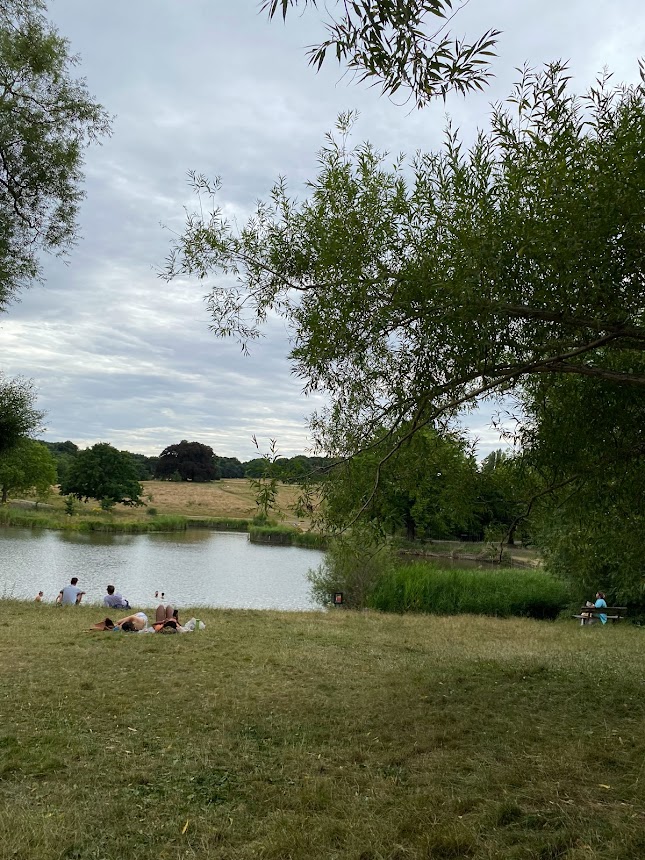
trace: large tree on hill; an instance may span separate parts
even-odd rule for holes
[[[119,451],[108,443],[98,443],[91,447],[79,452],[72,461],[60,486],[60,494],[71,495],[86,501],[90,498],[98,499],[107,509],[118,502],[126,506],[138,506],[144,504],[140,499],[143,489],[138,480],[138,469],[128,452]]]
[[[377,428],[398,444],[434,422],[446,421],[482,398],[516,393],[523,401],[519,427],[546,432],[546,406],[553,397],[577,427],[575,400],[569,405],[560,395],[569,380],[600,386],[607,396],[597,406],[612,434],[622,438],[631,415],[615,405],[644,399],[645,383],[645,86],[613,86],[606,76],[581,97],[570,92],[566,67],[555,63],[537,74],[526,69],[507,104],[494,107],[490,126],[467,150],[449,127],[442,149],[391,165],[370,143],[349,148],[350,117],[341,118],[339,138],[330,138],[320,154],[320,172],[303,202],[292,198],[281,180],[244,229],[237,231],[214,205],[189,215],[185,233],[173,244],[166,277],[191,274],[205,279],[217,271],[228,276],[212,288],[209,303],[215,333],[237,336],[245,346],[255,337],[270,310],[281,314],[292,328],[294,369],[309,389],[327,392],[331,406],[311,421],[321,451],[347,457],[374,443]],[[624,469],[639,467],[645,451],[636,440],[621,453]],[[592,446],[585,468],[602,478],[603,450]],[[555,492],[567,479],[568,464],[560,458],[561,471],[540,492]],[[216,194],[218,186],[198,176],[194,184],[201,197]]]
[[[69,44],[44,17],[45,3],[40,0],[1,0],[0,5],[0,309],[4,309],[14,293],[40,277],[42,252],[65,253],[77,238],[76,214],[83,195],[81,188],[84,147],[109,131],[109,121],[104,109],[92,99],[83,80],[73,77],[73,69],[79,60],[69,53]]]
[[[159,479],[168,479],[178,474],[182,480],[187,480],[199,482],[206,482],[220,479],[221,475],[220,468],[212,448],[201,443],[182,440],[181,442],[167,447],[163,450],[158,459],[155,468],[155,477]]]
[[[8,379],[0,371],[0,455],[8,451],[26,436],[39,432],[42,428],[44,413],[36,409],[35,405],[36,395],[32,380],[21,378]]]

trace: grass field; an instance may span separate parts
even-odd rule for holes
[[[253,490],[248,479],[224,479],[215,482],[205,483],[153,481],[142,482],[143,490],[142,498],[148,507],[130,508],[117,504],[109,515],[103,512],[96,500],[76,501],[77,518],[85,516],[111,518],[118,520],[144,520],[149,518],[148,508],[155,508],[159,515],[174,515],[204,517],[225,517],[245,519],[251,518],[258,513]],[[279,521],[291,525],[298,523],[305,528],[309,524],[303,520],[298,521],[292,510],[300,491],[295,485],[281,484],[279,488],[275,518]],[[39,506],[40,511],[64,514],[64,497],[53,494],[44,505]]]
[[[645,852],[645,641],[642,629],[630,626],[580,628],[575,622],[545,622],[467,617],[398,616],[338,611],[320,614],[199,610],[207,630],[183,636],[84,633],[97,614],[89,606],[69,609],[3,602],[0,638],[2,685],[0,695],[0,856],[30,860],[157,858],[416,860],[438,858],[576,860],[640,858]]]

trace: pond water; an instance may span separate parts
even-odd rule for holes
[[[310,610],[318,608],[311,600],[306,573],[322,564],[323,552],[295,547],[264,546],[250,543],[247,534],[214,532],[205,530],[137,535],[89,534],[44,530],[40,531],[0,527],[0,597],[32,600],[39,590],[43,590],[45,602],[53,602],[59,591],[75,575],[86,594],[82,602],[101,603],[108,584],[114,584],[134,608],[156,606],[155,591],[165,592],[165,600],[175,606],[199,606],[263,609]]]

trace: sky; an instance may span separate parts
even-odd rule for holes
[[[318,397],[305,397],[288,361],[288,333],[282,320],[272,318],[247,357],[235,341],[218,339],[210,332],[205,297],[210,282],[179,280],[167,283],[159,278],[174,233],[181,233],[185,209],[195,203],[186,179],[189,170],[222,177],[221,207],[242,224],[258,199],[264,199],[277,177],[285,175],[292,193],[304,198],[307,181],[316,176],[316,155],[339,113],[354,108],[360,112],[353,136],[394,154],[438,149],[448,115],[467,141],[486,124],[491,104],[509,95],[519,66],[567,59],[576,91],[584,91],[606,65],[618,81],[638,81],[638,56],[645,56],[645,4],[640,0],[472,0],[454,20],[454,35],[475,37],[492,26],[502,31],[492,68],[495,77],[486,93],[441,100],[420,111],[380,96],[378,88],[356,83],[331,59],[317,75],[307,64],[306,47],[323,39],[321,13],[312,8],[269,22],[254,0],[50,0],[48,15],[82,59],[78,68],[93,95],[114,118],[112,136],[87,151],[79,241],[66,262],[53,258],[45,260],[45,284],[32,287],[0,317],[0,368],[6,375],[32,378],[38,391],[38,406],[46,411],[46,441],[71,440],[83,448],[100,441],[150,456],[183,439],[211,445],[217,454],[247,460],[257,455],[251,437],[256,436],[263,454],[274,438],[283,457],[310,451],[306,417],[324,402]],[[464,419],[481,458],[501,444],[486,406]]]

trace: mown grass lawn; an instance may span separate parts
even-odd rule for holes
[[[579,628],[574,621],[554,623],[470,617],[399,616],[337,611],[324,614],[199,610],[207,630],[182,636],[84,633],[101,612],[90,606],[70,609],[3,602],[0,608],[0,856],[33,860],[103,858],[351,858],[357,860],[424,858],[585,858],[637,858],[645,855],[645,631],[631,626]]]

